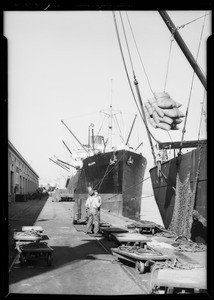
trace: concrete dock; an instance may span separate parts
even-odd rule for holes
[[[27,263],[26,266],[21,266],[18,254],[11,264],[9,272],[9,293],[38,294],[67,294],[90,295],[120,295],[143,294],[149,293],[147,288],[143,286],[139,278],[135,274],[135,270],[131,267],[124,268],[121,264],[117,262],[110,252],[110,248],[115,246],[114,242],[102,238],[96,238],[87,234],[80,228],[78,231],[73,224],[72,219],[72,210],[75,202],[53,202],[50,196],[45,203],[38,217],[33,225],[40,226],[44,229],[44,233],[48,238],[47,243],[54,249],[52,266],[48,267],[43,259],[36,259]],[[119,226],[126,224],[126,220],[112,216],[106,214],[106,221],[103,213],[101,213],[103,222],[110,222]],[[25,222],[22,220],[24,227]]]
[[[19,203],[11,203],[9,206],[9,223],[11,223],[11,232],[9,238],[9,271],[8,294],[32,294],[77,295],[137,295],[150,294],[151,272],[147,272],[140,275],[131,263],[123,263],[119,261],[111,254],[111,248],[119,247],[114,240],[109,240],[103,236],[99,237],[90,236],[85,233],[86,229],[85,225],[73,225],[73,214],[74,202],[56,202],[51,196],[50,198],[39,200],[31,200],[27,202]],[[17,250],[12,250],[12,233],[15,227],[19,232],[22,226],[31,226],[29,225],[40,226],[44,229],[45,241],[54,249],[52,266],[48,266],[45,260],[41,258],[29,260],[25,265],[21,265],[17,254]],[[125,228],[134,222],[133,220],[112,214],[105,211],[101,210],[101,222],[110,224],[115,227]],[[201,262],[202,267],[206,267],[206,253],[185,253],[185,257]],[[147,221],[152,211],[145,214],[145,209],[143,218]],[[153,244],[163,241],[163,239],[154,237]],[[144,201],[144,209],[146,204]]]

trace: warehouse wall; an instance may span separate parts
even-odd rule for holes
[[[35,171],[33,169],[21,155],[18,151],[12,144],[12,143],[8,141],[8,201],[10,202],[15,201],[15,194],[31,194],[35,192],[39,186],[39,177]]]

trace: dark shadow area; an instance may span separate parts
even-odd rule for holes
[[[194,242],[201,243],[205,243],[206,245],[207,241],[207,228],[205,227],[199,222],[195,220],[193,220],[193,222],[191,232],[191,238]]]
[[[106,259],[102,257],[99,258],[99,254],[100,255],[110,256],[105,250],[97,241],[96,239],[86,239],[81,240],[86,243],[74,247],[62,246],[50,246],[53,250],[53,261],[51,266],[48,266],[45,257],[33,257],[24,264],[23,265],[19,262],[14,265],[12,271],[9,276],[9,284],[13,284],[28,278],[40,275],[51,270],[53,272],[61,267],[70,266],[72,272],[77,268],[81,267],[82,265],[87,264],[92,260],[113,261],[112,255],[110,259]],[[77,267],[72,264],[76,262],[78,262]],[[100,238],[100,240],[104,240],[104,238]]]
[[[15,230],[20,231],[22,231],[22,226],[33,226],[33,225],[36,221],[46,202],[48,198],[48,196],[44,196],[46,197],[42,197],[42,199],[30,200],[26,202],[20,202],[18,203],[14,202],[9,204],[8,207],[8,267],[10,267],[17,253],[17,252],[14,248],[14,244],[13,235]],[[24,223],[23,225],[23,221],[24,219]]]

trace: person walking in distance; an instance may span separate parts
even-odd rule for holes
[[[86,233],[88,234],[92,234],[92,227],[94,223],[94,234],[98,236],[99,235],[100,217],[99,210],[101,205],[100,196],[96,196],[94,190],[90,190],[89,192],[89,196],[87,200],[85,205],[87,210],[88,207],[88,216],[87,231]]]

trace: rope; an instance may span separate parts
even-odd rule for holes
[[[138,80],[137,82],[135,74],[131,57],[127,40],[126,35],[125,29],[124,27],[122,17],[120,12],[121,24],[122,22],[123,31],[126,43],[127,48],[129,55],[129,57],[132,68],[133,75],[134,79],[134,83],[136,87],[137,93],[139,100],[142,112],[142,114],[148,137],[154,160],[154,164],[156,165],[156,159],[155,155],[151,138],[150,132],[148,128],[147,122],[144,110],[138,85]]]
[[[146,77],[148,84],[153,95],[155,98],[154,92],[151,86],[146,70],[142,61],[141,55],[140,54],[136,41],[132,28],[127,12],[126,13],[127,19],[129,24],[132,35],[136,49],[138,53],[141,62],[142,68],[143,66],[144,73]],[[172,43],[174,39],[174,35],[172,33],[172,36],[170,40],[170,48],[168,57],[167,68],[165,81],[164,88],[164,92],[166,88],[167,77],[168,77],[169,64],[171,53]],[[171,137],[169,133],[169,131],[167,131],[168,134],[171,140],[171,142],[173,142]]]
[[[108,165],[103,177],[98,183],[95,187],[94,189],[98,186],[97,190],[98,188],[98,191],[100,187],[103,182],[104,178],[114,169],[123,158],[125,154],[124,152],[120,159],[116,162],[110,171],[108,171],[109,166],[110,168],[110,163],[109,161],[109,165]],[[114,157],[114,153],[113,153],[110,160]],[[99,184],[99,186],[97,185]]]
[[[160,142],[156,140],[149,130],[147,125],[146,124],[141,111],[140,110],[135,97],[134,93],[129,76],[125,61],[123,52],[121,44],[118,30],[117,23],[115,15],[114,11],[113,13],[112,11],[113,15],[114,21],[117,37],[118,41],[121,54],[125,70],[129,84],[133,97],[139,113],[144,123],[144,124],[146,127],[152,138],[158,143]]]
[[[198,164],[195,178],[195,182],[193,190],[193,196],[192,194],[194,205],[195,203],[196,193],[198,181],[198,179],[200,171],[201,156],[203,145],[200,145],[199,147],[200,153],[199,151]]]
[[[135,77],[135,74],[133,65],[130,52],[128,43],[126,35],[124,26],[122,17],[121,12],[119,12],[122,26],[124,34],[125,39],[128,52],[131,65],[133,74],[133,77]]]
[[[103,121],[96,136],[94,142],[95,143],[97,139],[97,137],[98,137],[104,123],[105,118],[106,120],[106,115],[104,115]]]
[[[121,130],[117,119],[116,115],[113,115],[113,120],[115,123],[117,125],[120,137],[122,140],[122,142],[124,142],[124,138],[123,138]]]
[[[194,81],[195,71],[193,71],[192,80],[191,84],[190,91],[186,113],[184,122],[184,126],[182,132],[181,144],[180,145],[179,154],[181,154],[181,151],[184,138],[184,135],[186,131],[186,125],[188,113],[189,109],[190,101],[192,93],[193,83]],[[202,27],[199,43],[196,57],[196,63],[199,55],[199,54],[202,38],[203,33],[204,29],[205,21],[206,14],[204,17],[204,21]]]
[[[110,168],[110,162],[109,165],[108,165],[106,170],[104,174],[102,179],[98,182],[99,183],[95,185],[94,189],[96,189],[97,185],[98,187],[98,189],[97,187],[98,191],[104,179],[107,175],[106,173],[107,173],[109,166]],[[113,156],[112,155],[112,157],[113,157]],[[98,185],[99,185],[100,186],[98,186]]]
[[[136,184],[133,185],[123,191],[124,192],[125,192],[130,189],[133,188],[133,187],[138,185],[150,178],[150,176],[148,177],[147,178],[142,180]],[[118,195],[120,194],[118,193],[114,195],[107,199],[109,200],[117,196]]]
[[[143,68],[144,72],[145,75],[150,89],[153,95],[154,95],[154,93],[151,86],[146,70],[142,61],[142,59],[138,48],[137,45],[134,35],[132,28],[127,12],[126,13],[127,19],[129,24],[132,35],[135,45],[137,51],[140,59],[141,64]]]
[[[208,13],[206,14],[191,21],[182,25],[179,26],[175,29],[179,30],[180,28],[184,28],[185,26],[190,24],[191,23],[199,19],[204,17],[205,19],[206,15],[207,15],[211,13]]]
[[[204,105],[205,95],[206,91],[204,89],[204,94],[203,99],[201,111],[200,121],[198,135],[198,145],[199,143],[200,134],[201,128],[202,119],[204,108],[203,110]]]
[[[185,263],[180,263],[176,257],[173,261],[169,260],[167,260],[164,262],[158,262],[158,261],[154,263],[151,269],[150,289],[151,293],[153,293],[155,292],[155,288],[159,288],[155,286],[154,272],[159,269],[169,268],[172,269],[181,269],[190,270],[194,268],[192,265]]]
[[[120,40],[117,24],[115,14],[113,11],[113,15],[115,27],[117,35],[119,45],[122,58],[123,62],[127,77],[130,87],[133,97],[135,101],[135,103],[138,109],[139,113],[141,116],[144,122],[144,120],[142,114],[138,106],[134,93],[133,89],[131,85],[131,82],[129,77],[128,72],[126,65],[124,56]]]
[[[167,82],[169,69],[169,65],[171,54],[172,47],[172,43],[174,40],[174,35],[172,35],[170,39],[170,47],[168,56],[167,67],[164,86],[164,92],[166,90],[166,86]]]

